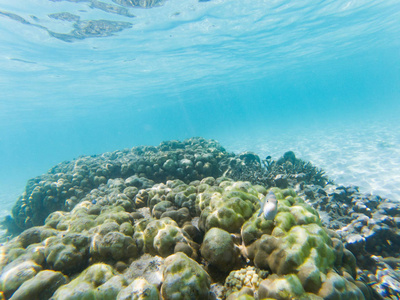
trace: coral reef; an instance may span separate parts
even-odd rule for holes
[[[118,293],[117,300],[157,300],[161,299],[158,289],[153,285],[149,284],[145,279],[141,278],[137,278],[128,286],[122,290]]]
[[[215,268],[219,271],[224,272],[230,271],[233,267],[239,260],[239,248],[234,244],[234,240],[232,236],[226,231],[217,227],[214,227],[207,231],[200,249],[201,255],[210,266]]]
[[[163,274],[164,276],[164,281],[161,287],[161,294],[163,298],[167,300],[172,299],[209,299],[209,291],[211,282],[211,278],[209,276],[201,267],[197,262],[186,256],[186,254],[179,252],[168,257],[165,261],[165,266]]]
[[[219,162],[230,155],[216,142],[198,138],[193,138],[182,142],[176,141],[163,142],[157,147],[148,146],[136,147],[130,150],[115,151],[96,156],[82,156],[70,162],[63,162],[49,170],[48,173],[28,181],[25,191],[17,201],[12,210],[12,215],[15,223],[19,228],[24,229],[34,226],[42,225],[47,216],[54,211],[66,211],[72,208],[90,192],[101,184],[105,184],[110,179],[121,178],[120,183],[124,183],[128,187],[134,186],[140,188],[149,184],[152,180],[156,182],[165,182],[171,179],[180,179],[188,183],[194,180],[199,180],[207,176],[219,177],[223,173],[219,168]],[[137,176],[133,179],[128,177]]]
[[[60,272],[48,270],[44,270],[39,272],[32,278],[24,282],[13,295],[11,299],[49,299],[59,287],[67,283],[67,277]]]
[[[335,230],[338,238],[342,240],[345,248],[351,251],[356,258],[358,268],[364,282],[368,283],[374,290],[374,297],[378,299],[392,296],[395,298],[400,296],[400,264],[398,264],[400,244],[400,210],[397,202],[374,195],[360,193],[357,187],[353,186],[346,187],[329,184],[323,188],[312,185],[308,185],[299,190],[299,195],[319,211],[322,217],[322,224],[328,228]]]
[[[300,161],[290,152],[276,162],[268,160],[265,168],[257,155],[249,153],[238,155],[228,154],[217,142],[196,138],[182,142],[174,141],[166,142],[157,147],[139,147],[92,157],[83,157],[71,163],[63,163],[53,168],[49,173],[29,182],[26,191],[14,207],[16,224],[21,226],[22,232],[0,246],[0,298],[13,299],[291,299],[394,299],[400,295],[399,254],[399,210],[397,204],[387,199],[360,194],[355,187],[340,187],[326,181],[313,184],[317,178],[325,178],[323,173]],[[231,178],[238,170],[236,163],[246,167],[259,166],[273,181],[261,182],[267,177],[261,177],[251,182]],[[278,210],[275,216],[268,219],[259,214],[261,201],[270,192],[276,197]],[[285,175],[287,185],[278,180],[276,175]],[[309,172],[310,176],[297,176],[301,172]],[[281,174],[270,172],[278,169]]]
[[[268,187],[275,187],[286,188],[290,186],[294,186],[298,183],[304,183],[317,185],[322,187],[331,182],[328,178],[323,170],[313,166],[310,162],[306,162],[296,157],[293,151],[289,151],[276,161],[269,157],[264,160],[261,160],[258,155],[251,152],[246,152],[231,158],[228,161],[224,175],[229,177],[235,180],[246,181]]]
[[[60,287],[54,294],[51,299],[55,300],[60,299],[115,299],[126,284],[125,279],[120,275],[110,266],[106,264],[100,263],[92,265],[85,270],[77,277],[67,284]]]
[[[242,291],[242,293],[245,291],[253,296],[254,295],[254,291],[258,290],[260,284],[263,279],[267,278],[269,272],[252,266],[248,266],[248,267],[237,270],[230,272],[229,276],[225,279],[225,287],[226,289],[225,294],[229,297],[232,293],[231,299],[234,295],[239,296],[238,292]]]
[[[205,190],[198,194],[196,201],[196,206],[200,212],[199,228],[206,232],[213,227],[218,227],[232,233],[239,232],[242,225],[248,219],[260,208],[258,196],[262,196],[262,193],[257,192],[257,186],[253,187],[249,182],[234,182],[230,180],[223,180],[219,186],[210,186],[205,184],[200,187]],[[259,189],[266,190],[260,186]]]

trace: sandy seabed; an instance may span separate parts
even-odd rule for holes
[[[250,151],[257,153],[263,158],[270,154],[275,161],[288,150],[294,151],[297,157],[310,162],[325,171],[328,176],[338,184],[359,186],[361,192],[374,194],[394,200],[400,201],[400,124],[393,123],[389,124],[376,121],[353,124],[343,124],[321,128],[284,129],[281,133],[276,130],[268,130],[251,132],[240,138],[220,139],[221,144],[229,151],[239,152]]]

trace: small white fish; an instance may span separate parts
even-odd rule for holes
[[[267,220],[274,220],[275,217],[278,211],[278,203],[275,194],[270,190],[268,194],[265,197],[263,202],[260,201],[260,211],[258,215],[258,216],[262,216],[260,215],[263,214],[263,217]]]

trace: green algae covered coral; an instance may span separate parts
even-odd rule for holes
[[[177,299],[209,299],[212,295],[211,282],[226,278],[223,296],[228,299],[260,299],[264,298],[281,299],[335,299],[362,299],[364,286],[356,280],[355,259],[351,252],[343,248],[342,242],[322,227],[318,213],[298,196],[293,189],[266,188],[245,182],[236,182],[224,177],[218,178],[207,177],[188,183],[176,179],[148,187],[144,183],[141,189],[129,189],[129,196],[123,193],[127,188],[123,180],[113,179],[91,191],[89,196],[79,203],[69,212],[53,212],[47,218],[44,226],[30,228],[14,239],[2,246],[2,260],[0,264],[0,290],[6,298],[28,295],[43,295],[52,299]],[[270,190],[278,200],[278,212],[274,220],[266,220],[258,214],[260,202]],[[142,266],[146,255],[158,263],[147,263],[140,271],[136,266]],[[135,268],[135,273],[124,272]]]
[[[274,222],[262,220],[253,216],[243,225],[241,233],[245,246],[245,253],[249,259],[253,261],[257,268],[271,270],[273,274],[260,284],[259,293],[262,297],[278,299],[288,299],[302,297],[319,299],[314,295],[328,295],[329,280],[332,268],[348,270],[355,277],[355,265],[350,263],[351,259],[344,259],[344,250],[337,245],[338,240],[332,239],[322,227],[317,212],[297,197],[292,189],[280,190],[274,188],[274,192],[278,200],[278,212]],[[341,295],[346,295],[344,299],[351,299],[348,295],[357,295],[362,293],[356,286],[345,278],[337,275],[350,292],[343,289]],[[331,288],[329,295],[338,292]]]
[[[282,299],[297,299],[304,295],[305,291],[301,283],[298,278],[294,275],[290,274],[282,277],[276,275],[272,275],[267,278],[261,282],[258,292],[260,299],[268,298],[284,300]]]
[[[32,278],[34,278],[42,269],[42,267],[36,263],[30,260],[22,261],[24,260],[19,260],[15,263],[12,263],[5,267],[2,271],[0,278],[0,290],[6,297],[10,297],[19,287]]]
[[[195,257],[197,252],[198,245],[192,241],[189,235],[184,230],[179,227],[175,221],[169,218],[163,218],[159,220],[154,220],[144,219],[138,222],[134,236],[137,241],[138,246],[142,249],[143,252],[166,257],[176,252],[176,247],[184,247],[184,252],[191,256]]]
[[[204,271],[198,263],[182,253],[177,253],[172,255],[165,260],[164,279],[161,289],[162,296],[165,300],[180,299],[209,299],[209,292],[211,280],[210,276]]]
[[[239,249],[234,243],[233,237],[226,231],[216,227],[211,229],[207,232],[205,236],[200,250],[203,258],[212,266],[216,268],[220,271],[225,272],[230,271],[233,267],[239,260]]]
[[[107,300],[115,299],[122,288],[126,286],[125,279],[121,276],[110,266],[105,264],[100,263],[91,266],[86,269],[77,277],[69,283],[60,287],[56,292],[51,299],[53,300],[70,299],[103,299]]]
[[[220,182],[219,186],[212,186],[202,187],[203,191],[197,195],[196,206],[201,213],[200,214],[199,226],[202,230],[207,231],[214,226],[225,230],[229,232],[239,232],[241,227],[245,221],[251,217],[255,211],[259,210],[259,198],[263,196],[257,189],[247,182],[235,182],[228,180]]]
[[[71,209],[91,192],[101,189],[101,185],[108,184],[109,180],[118,179],[121,185],[108,188],[120,188],[121,195],[125,188],[134,186],[140,189],[148,187],[155,183],[164,183],[168,180],[179,179],[187,183],[196,180],[200,180],[208,176],[221,176],[223,172],[222,162],[231,156],[218,142],[211,140],[206,140],[200,137],[187,139],[183,141],[164,141],[158,147],[150,146],[140,146],[129,149],[119,150],[92,156],[82,156],[69,162],[63,162],[50,169],[47,173],[32,179],[28,181],[24,192],[17,201],[12,210],[12,218],[9,218],[10,229],[14,227],[21,230],[36,226],[41,226],[48,215],[56,211],[66,211]],[[119,204],[133,206],[129,201],[129,194],[132,195],[132,191],[127,191],[127,198],[123,196],[118,199]]]
[[[52,269],[61,271],[65,274],[72,274],[80,270],[87,265],[89,256],[88,255],[90,241],[90,237],[84,234],[80,234],[71,232],[64,235],[61,235],[48,238],[46,241],[45,251],[46,261]]]
[[[137,278],[128,286],[119,292],[118,297],[117,295],[117,300],[157,300],[161,299],[159,292],[156,286],[148,283],[144,278]]]
[[[49,299],[58,288],[68,282],[68,278],[60,272],[48,270],[43,270],[36,274],[36,276],[24,282],[13,295],[12,299],[28,300],[31,299]]]

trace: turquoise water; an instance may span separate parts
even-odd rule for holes
[[[23,0],[19,1],[0,0],[0,192],[1,214],[6,213],[23,189],[27,179],[42,174],[55,164],[85,154],[93,154],[145,144],[157,145],[164,140],[201,136],[218,140],[230,151],[252,150],[262,155],[273,154],[275,158],[290,149],[324,168],[338,182],[360,185],[367,192],[380,193],[400,200],[400,137],[399,133],[400,89],[400,1],[249,1],[212,0],[208,1],[141,1],[156,6],[146,8],[129,6],[130,1],[71,0],[67,1]]]

